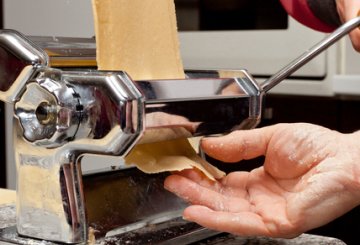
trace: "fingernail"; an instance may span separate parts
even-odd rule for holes
[[[188,217],[184,215],[182,217],[184,220],[189,221]]]
[[[213,140],[218,138],[218,136],[205,136],[207,137],[203,137],[202,140],[203,141]]]
[[[167,184],[164,184],[164,189],[171,192],[174,192],[174,188],[170,185],[172,184],[165,183]]]
[[[165,179],[163,186],[165,190],[170,191],[171,191],[171,186]]]
[[[200,144],[205,142],[209,140],[206,138],[202,138],[200,142]]]

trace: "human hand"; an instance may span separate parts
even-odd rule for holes
[[[341,20],[343,22],[349,21],[350,19],[355,18],[358,14],[360,10],[360,0],[336,0],[337,5],[337,9]],[[353,30],[350,34],[350,38],[354,48],[359,52],[360,52],[360,29],[355,29],[357,30]]]
[[[325,224],[347,212],[359,204],[360,200],[360,142],[360,133],[342,134],[322,127],[309,124],[279,124],[273,126],[251,130],[237,131],[223,137],[203,139],[202,147],[210,156],[226,162],[237,162],[244,159],[251,159],[262,155],[266,156],[264,166],[249,172],[233,172],[217,182],[212,182],[199,173],[193,170],[188,170],[169,176],[165,181],[165,188],[193,204],[183,212],[184,218],[208,228],[245,236],[258,235],[277,237],[294,237],[308,230]]]

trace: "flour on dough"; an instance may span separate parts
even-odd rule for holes
[[[120,70],[125,71],[135,80],[162,79],[176,79],[185,77],[184,71],[180,55],[174,1],[169,0],[92,0],[94,16],[97,51],[97,62],[99,70]],[[147,173],[156,173],[166,171],[180,171],[186,169],[197,168],[211,179],[222,178],[225,174],[199,157],[186,139],[180,139],[171,141],[137,145],[125,159],[126,163],[135,165],[141,170]],[[159,138],[171,138],[177,133],[170,130],[169,134]],[[162,134],[168,132],[163,130]]]

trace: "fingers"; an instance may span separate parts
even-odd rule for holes
[[[341,21],[344,22],[348,21],[353,18],[354,18],[359,15],[358,14],[360,9],[360,1],[358,0],[337,0],[337,8]],[[360,52],[360,30],[357,28],[350,33],[350,38],[353,46],[356,51]]]
[[[212,180],[211,180],[200,171],[194,168],[195,169],[187,169],[176,173],[176,175],[179,175],[184,177],[204,187],[211,188],[214,190],[218,191],[220,188],[220,187],[219,183]]]
[[[219,184],[213,184],[212,188],[209,186],[205,187],[198,184],[189,179],[182,176],[176,175],[172,175],[167,177],[164,183],[164,187],[178,196],[193,204],[196,204],[206,206],[214,210],[223,211],[239,212],[240,211],[249,210],[250,206],[249,202],[245,199],[239,196],[246,196],[246,190],[236,190],[236,195],[224,195],[224,194]]]
[[[267,127],[250,130],[242,130],[236,131],[228,135],[221,137],[216,137],[204,138],[201,143],[202,149],[210,156],[219,160],[226,162],[237,162],[244,159],[251,159],[265,154],[270,140],[273,133],[279,125],[275,125],[273,126]]]
[[[177,174],[186,178],[198,184],[203,187],[210,189],[219,193],[223,195],[227,195],[231,197],[235,197],[242,198],[248,200],[248,195],[247,186],[249,178],[249,172],[241,171],[236,172],[232,172],[227,175],[220,180],[216,182],[212,181],[201,172],[195,169],[187,169],[189,170],[184,170],[180,172],[177,172]],[[176,179],[171,181],[177,181]]]
[[[210,188],[216,191],[220,192],[224,192],[226,190],[222,190],[224,185],[225,188],[240,188],[244,190],[246,190],[247,182],[248,182],[249,172],[242,171],[232,172],[230,173],[226,176],[221,179],[220,182],[215,182],[211,180],[203,174],[203,173],[196,169],[187,169],[176,173],[176,175],[179,175],[189,179],[198,184],[204,187]]]
[[[234,234],[245,236],[253,236],[257,235],[264,236],[272,236],[262,220],[261,217],[256,214],[249,212],[230,213],[230,212],[215,211],[203,206],[190,206],[183,212],[184,219],[195,222],[201,225],[210,229],[223,231],[228,232]]]
[[[358,28],[349,33],[352,44],[354,48],[357,52],[360,52],[360,29]],[[360,2],[358,2],[358,6],[352,8],[348,16],[347,20],[351,20],[349,19],[354,18],[357,16],[360,9]]]

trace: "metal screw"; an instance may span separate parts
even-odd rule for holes
[[[37,108],[35,112],[36,114],[36,116],[40,123],[44,125],[52,123],[54,123],[56,119],[56,114],[49,103],[47,102],[41,102]]]

